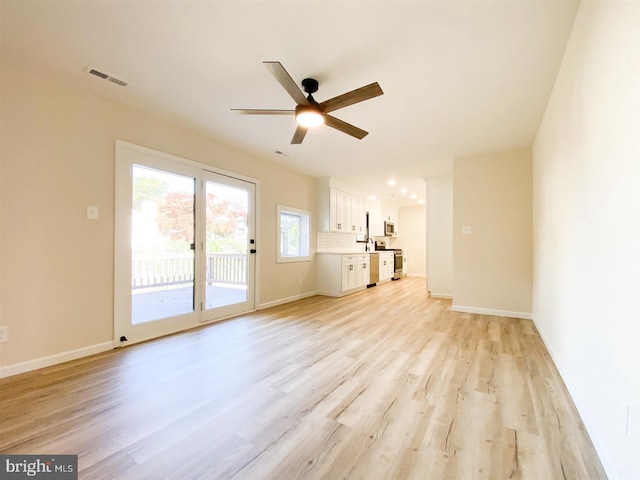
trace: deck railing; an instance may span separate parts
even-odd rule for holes
[[[161,254],[134,255],[132,261],[132,289],[162,287],[192,283],[194,279],[194,257],[192,253]],[[247,254],[207,254],[206,265],[206,279],[207,285],[220,284],[226,284],[247,285]]]
[[[206,266],[207,276],[206,274],[207,285],[220,284],[224,284],[247,285],[247,254],[208,254]]]

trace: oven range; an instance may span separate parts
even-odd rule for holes
[[[398,280],[402,278],[403,266],[403,253],[402,249],[398,249],[386,248],[386,241],[375,241],[374,248],[375,246],[375,251],[394,251],[394,275],[392,280]]]

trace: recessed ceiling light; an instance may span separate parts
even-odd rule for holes
[[[372,201],[375,201],[377,199],[376,195],[370,195],[369,199]]]
[[[414,200],[417,199],[417,194],[412,194],[411,193],[410,198]]]
[[[403,187],[403,188],[400,189],[400,192],[403,194],[407,193],[408,189]]]
[[[394,178],[390,178],[387,182],[388,187],[389,186],[393,186],[396,185],[397,182]]]
[[[420,204],[424,204],[425,202],[425,200],[423,199],[421,199],[417,202]]]

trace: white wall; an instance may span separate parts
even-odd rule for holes
[[[453,261],[452,238],[453,193],[452,176],[444,176],[425,180],[427,187],[427,199],[426,203],[427,217],[427,239],[426,246],[427,268],[427,289],[433,296],[447,298],[451,298],[453,290]]]
[[[3,64],[0,79],[0,145],[2,196],[0,211],[2,238],[0,253],[1,273],[0,325],[9,325],[9,342],[0,344],[0,377],[9,366],[42,360],[55,362],[55,355],[91,353],[94,347],[107,344],[113,340],[113,265],[115,140],[119,139],[258,179],[260,183],[258,241],[257,306],[305,295],[315,291],[315,264],[310,262],[276,264],[277,242],[276,221],[278,204],[316,212],[316,180],[225,145],[173,123]],[[100,220],[86,220],[87,205],[99,206]],[[311,236],[315,252],[316,229],[314,220]]]
[[[453,310],[531,319],[532,303],[532,171],[531,149],[525,148],[516,150],[455,159],[453,180],[453,273],[455,281],[453,288]],[[463,234],[462,227],[471,229],[471,233]]]
[[[400,207],[398,211],[398,216],[399,236],[393,247],[402,248],[407,258],[407,275],[420,276],[426,276],[426,206],[413,206],[409,207]]]
[[[640,479],[640,252],[640,2],[582,1],[557,80],[534,145],[534,320],[573,397],[611,480]]]

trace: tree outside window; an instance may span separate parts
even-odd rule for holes
[[[145,240],[141,242],[133,242],[133,253],[138,254],[157,253],[158,249],[175,253],[188,253],[194,237],[194,206],[193,179],[164,173],[148,168],[136,165],[133,170],[133,195],[132,216],[140,218],[149,218],[147,222],[138,221],[143,231],[134,232],[134,236],[143,236]],[[248,225],[246,202],[240,197],[229,194],[224,195],[224,190],[218,189],[218,193],[206,191],[206,231],[207,253],[244,253],[247,248],[246,241]],[[152,236],[154,241],[149,241]]]

